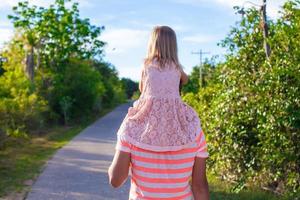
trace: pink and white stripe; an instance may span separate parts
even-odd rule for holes
[[[148,200],[189,200],[193,199],[192,192],[189,183],[192,173],[195,157],[200,157],[204,158],[208,157],[207,146],[204,134],[202,130],[201,133],[194,144],[189,148],[176,151],[167,151],[161,152],[146,150],[133,145],[125,141],[118,140],[116,147],[117,150],[127,152],[131,154],[131,186],[129,200],[141,200],[139,199]]]

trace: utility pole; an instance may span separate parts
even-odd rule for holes
[[[264,43],[263,45],[265,50],[266,58],[269,60],[271,53],[271,49],[269,44],[267,41],[269,35],[268,32],[267,16],[266,14],[267,0],[263,0],[263,4],[261,5],[254,3],[250,1],[245,1],[242,6],[242,8],[237,12],[242,15],[243,18],[245,14],[246,14],[244,6],[247,2],[248,3],[256,7],[259,7],[260,9],[261,23],[261,27],[263,31]]]
[[[210,54],[210,52],[203,52],[201,48],[198,52],[192,52],[192,54],[196,54],[199,55],[199,63],[200,61],[199,65],[200,63],[199,68],[199,78],[200,76],[199,81],[199,87],[202,88],[202,81],[203,83],[202,78],[202,66],[203,68],[202,59],[204,54]]]
[[[266,13],[266,8],[267,4],[266,0],[263,0],[263,3],[260,10],[261,14],[262,22],[263,33],[264,39],[264,46],[267,59],[269,59],[271,54],[271,50],[270,46],[267,41],[269,35],[268,34],[268,27]]]

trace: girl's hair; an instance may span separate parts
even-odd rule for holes
[[[148,45],[148,51],[147,56],[144,61],[144,65],[150,64],[153,60],[158,61],[160,69],[161,68],[163,68],[168,64],[174,63],[179,70],[183,68],[182,67],[178,59],[178,55],[177,42],[176,35],[174,31],[174,30],[167,26],[155,26],[150,37]]]

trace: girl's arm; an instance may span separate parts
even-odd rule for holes
[[[182,70],[181,71],[181,80],[180,78],[181,82],[181,85],[184,85],[188,83],[188,77],[186,73]]]
[[[194,200],[209,200],[209,189],[206,174],[206,158],[204,158],[196,157],[193,169],[192,180],[192,191],[194,196]]]
[[[142,94],[143,90],[143,83],[145,75],[145,70],[143,65],[141,72],[141,76],[139,77],[141,77],[139,83],[139,89]]]
[[[140,81],[139,84],[139,89],[142,94],[142,92],[143,84],[141,79]]]
[[[117,150],[116,152],[112,163],[108,170],[109,182],[112,186],[116,188],[122,185],[126,180],[128,176],[130,164],[130,153],[129,153],[122,151]]]

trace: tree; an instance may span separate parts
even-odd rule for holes
[[[193,93],[197,93],[200,88],[199,87],[199,77],[200,79],[199,70],[199,66],[194,66],[192,71],[190,75],[189,76],[189,80],[187,84],[183,86],[181,92],[184,94],[191,92]],[[202,75],[203,82],[202,86],[205,87],[207,86],[208,82],[214,79],[214,70],[216,66],[216,57],[214,57],[210,59],[211,60],[206,59],[203,64]]]
[[[1,54],[0,56],[0,76],[4,74],[5,70],[3,68],[3,64],[6,60]]]
[[[90,24],[89,19],[81,19],[79,14],[78,3],[73,3],[69,10],[64,3],[72,1],[70,0],[57,0],[48,8],[38,7],[29,5],[28,1],[23,2],[19,2],[17,6],[13,8],[14,15],[7,16],[12,20],[14,27],[21,31],[26,40],[25,46],[26,48],[26,71],[30,79],[33,79],[33,72],[34,66],[48,68],[55,71],[59,71],[63,70],[63,64],[67,62],[72,57],[87,59],[98,57],[100,59],[103,51],[102,48],[105,43],[98,39],[99,36],[104,27],[98,27]]]
[[[121,102],[124,102],[126,98],[126,95],[124,87],[118,76],[118,73],[116,69],[112,64],[105,62],[96,60],[95,62],[94,60],[93,67],[98,71],[99,71],[102,76],[105,89],[105,91],[102,97],[103,105],[105,107],[110,107],[116,105]]]
[[[26,1],[19,2],[13,9],[14,14],[9,16],[16,30],[14,37],[0,52],[1,57],[7,62],[1,62],[0,73],[1,82],[0,95],[0,132],[10,134],[10,132],[19,131],[30,133],[32,129],[60,121],[70,124],[76,120],[84,118],[100,111],[124,101],[125,97],[125,92],[116,70],[111,64],[103,62],[103,47],[105,43],[98,39],[104,27],[91,25],[89,19],[82,19],[79,14],[78,3],[73,3],[66,6],[71,0],[57,0],[47,8],[32,6]]]
[[[121,81],[126,92],[127,98],[130,99],[134,93],[135,92],[138,90],[138,83],[128,78],[122,78]]]

